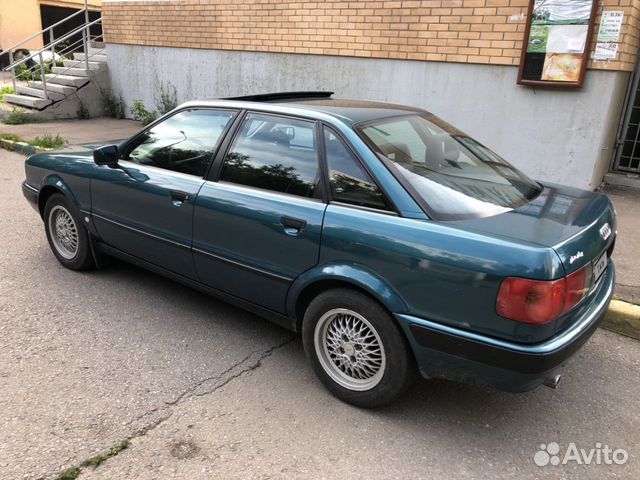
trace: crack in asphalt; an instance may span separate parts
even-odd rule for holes
[[[261,361],[270,356],[277,350],[282,348],[291,343],[296,339],[295,335],[290,338],[263,351],[254,351],[222,372],[214,376],[204,378],[188,388],[173,400],[165,402],[165,407],[155,407],[127,423],[131,425],[157,413],[167,411],[167,413],[154,421],[136,430],[131,434],[125,437],[119,444],[144,436],[173,416],[173,408],[191,397],[201,397],[214,393],[236,379],[260,367]],[[77,465],[68,468],[56,476],[56,480],[77,478],[87,466],[87,462],[91,459],[87,459],[82,461]],[[210,388],[201,392],[197,391],[209,382],[213,382]],[[107,458],[112,458],[121,452],[119,451]],[[66,476],[71,472],[73,476]],[[239,370],[230,375],[234,370]]]

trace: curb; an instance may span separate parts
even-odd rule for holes
[[[26,155],[31,155],[37,153],[51,151],[52,149],[37,147],[30,145],[24,142],[16,142],[4,139],[0,139],[0,147],[10,151],[14,151]]]
[[[607,313],[601,325],[602,328],[627,336],[640,340],[640,306],[618,300],[612,300]]]

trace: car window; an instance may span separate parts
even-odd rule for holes
[[[291,119],[265,114],[252,114],[247,115],[226,157],[220,180],[264,189],[307,197],[318,197],[320,193],[317,148],[315,140],[315,123],[308,121]]]
[[[389,210],[389,208],[382,192],[351,151],[337,135],[328,128],[324,128],[325,153],[327,164],[331,194],[331,199],[345,203],[379,209]]]
[[[415,114],[402,117],[382,119],[360,125],[356,129],[373,147],[380,154],[392,161],[391,168],[408,182],[427,205],[431,215],[440,220],[449,220],[485,217],[509,211],[526,204],[540,193],[541,187],[484,146],[432,115],[426,114]]]
[[[124,158],[133,162],[143,165],[148,165],[188,174],[200,176],[204,176],[210,160],[223,132],[235,114],[234,112],[213,110],[188,110],[176,114],[156,125],[140,136],[134,144],[130,146]]]

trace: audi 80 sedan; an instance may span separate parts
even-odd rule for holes
[[[63,266],[75,270],[100,267],[108,256],[118,257],[241,306],[301,334],[306,356],[316,374],[331,392],[344,401],[363,407],[376,407],[399,397],[417,375],[475,382],[517,392],[558,384],[561,366],[593,335],[609,305],[614,286],[614,265],[610,259],[616,235],[615,211],[606,195],[532,180],[471,137],[422,109],[382,103],[333,99],[328,92],[294,92],[185,103],[122,143],[32,155],[27,160],[23,193],[41,216],[52,252]]]

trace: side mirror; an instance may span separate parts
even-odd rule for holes
[[[94,162],[98,165],[106,165],[112,168],[116,168],[118,161],[118,147],[115,145],[106,145],[98,148],[94,150],[93,154]]]

